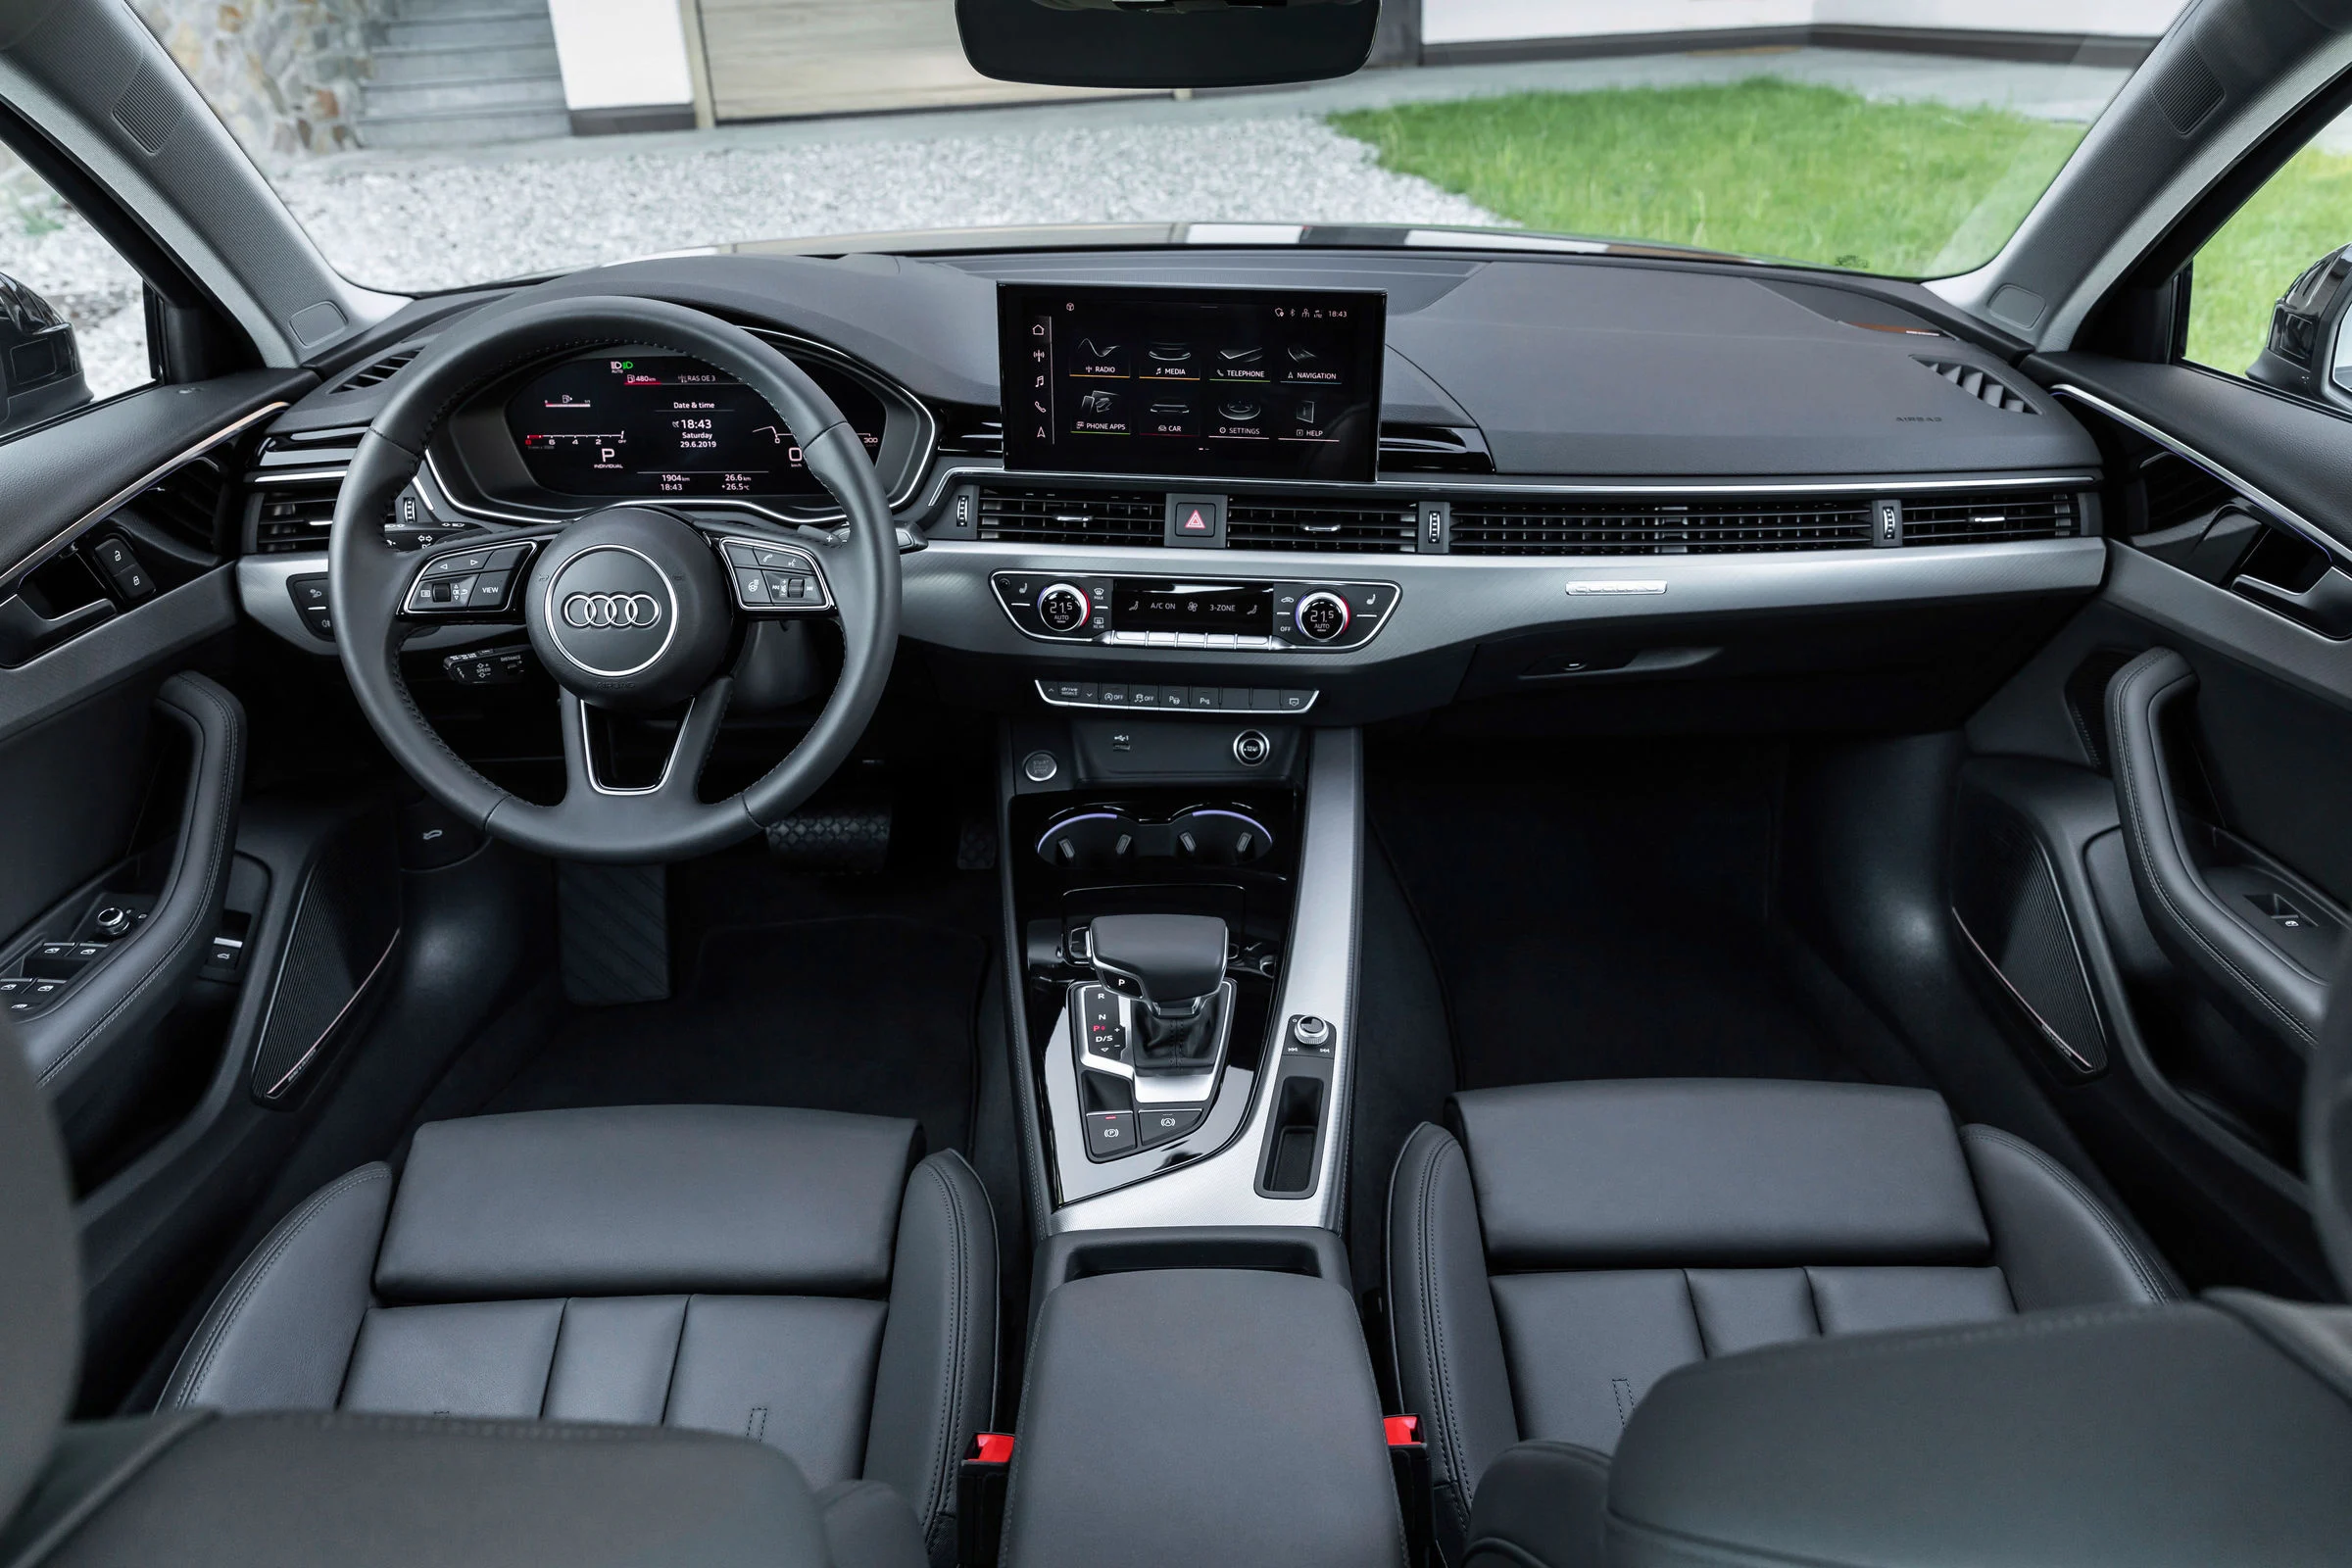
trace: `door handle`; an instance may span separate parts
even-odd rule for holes
[[[19,594],[0,602],[0,667],[14,668],[112,617],[118,610],[111,600],[97,599],[56,617],[43,616]]]
[[[2198,678],[2186,660],[2175,650],[2160,648],[2141,654],[2117,671],[2107,689],[2106,715],[2124,841],[2138,901],[2160,945],[2213,997],[2243,1021],[2308,1054],[2327,1004],[2327,980],[2300,966],[2252,922],[2260,913],[2250,906],[2243,914],[2217,893],[2197,864],[2197,829],[2180,808],[2167,764],[2166,715],[2198,690]]]

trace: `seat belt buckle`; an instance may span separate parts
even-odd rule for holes
[[[1433,1495],[1427,1446],[1420,1439],[1420,1417],[1413,1415],[1384,1416],[1383,1427],[1398,1499],[1405,1541],[1407,1568],[1429,1568],[1435,1563]]]
[[[959,1465],[957,1481],[957,1568],[995,1568],[999,1560],[1003,1523],[1010,1464],[1016,1440],[1011,1433],[978,1433]]]

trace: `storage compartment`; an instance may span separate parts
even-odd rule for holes
[[[1299,1229],[1116,1231],[1054,1237],[1038,1254],[1039,1293],[1000,1560],[1008,1568],[1111,1560],[1137,1567],[1394,1568],[1405,1558],[1404,1536],[1378,1395],[1336,1235]]]

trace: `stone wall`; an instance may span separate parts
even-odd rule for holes
[[[255,157],[270,162],[358,148],[354,119],[360,103],[360,85],[370,73],[368,22],[388,9],[387,0],[132,0],[137,10],[236,137]]]

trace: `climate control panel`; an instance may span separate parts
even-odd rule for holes
[[[1363,646],[1376,635],[1396,606],[1400,590],[1395,583],[1350,581],[1258,581],[1213,577],[1107,577],[1069,573],[1001,571],[991,577],[1001,607],[1022,634],[1041,641],[1226,652],[1344,651]]]

